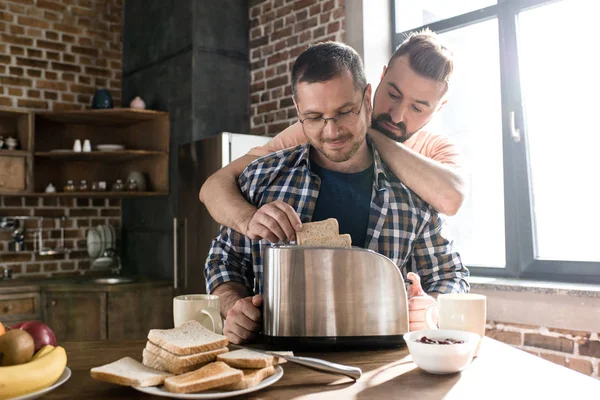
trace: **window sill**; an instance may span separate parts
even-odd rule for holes
[[[487,295],[487,319],[493,321],[566,329],[579,330],[591,332],[600,332],[600,285],[548,282],[504,278],[470,277],[471,293]]]

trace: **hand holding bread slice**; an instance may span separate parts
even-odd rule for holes
[[[316,222],[304,223],[302,226],[302,230],[296,233],[296,243],[300,246],[317,246],[336,247],[351,248],[351,236],[348,234],[339,235],[339,225],[337,219],[333,218],[330,218],[325,220]]]

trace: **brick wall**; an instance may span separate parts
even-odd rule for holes
[[[121,222],[121,201],[113,199],[83,199],[61,198],[15,197],[0,197],[0,216],[33,216],[44,217],[41,221],[32,219],[25,221],[26,235],[26,251],[20,252],[13,252],[11,232],[0,230],[0,271],[5,267],[12,268],[15,278],[25,276],[29,277],[74,276],[88,273],[90,266],[90,259],[87,252],[87,229],[99,225],[109,224],[115,227],[119,242]],[[65,248],[69,249],[70,253],[50,256],[42,256],[34,252],[34,236],[41,228],[44,247],[56,248],[60,247],[61,225],[64,229]],[[66,216],[64,221],[58,217]]]
[[[115,105],[120,106],[121,86],[122,13],[123,0],[1,0],[0,5],[0,106],[30,109],[82,109],[89,105],[94,92],[100,88],[109,88]],[[85,243],[87,227],[109,223],[119,228],[121,223],[120,201],[101,199],[67,199],[24,197],[0,197],[0,215],[43,216],[44,246],[54,247],[59,245],[61,220],[52,218],[64,215],[66,247],[73,251],[68,255],[42,256],[33,253],[32,233],[39,228],[35,220],[27,221],[28,240],[26,244],[28,251],[17,253],[10,251],[11,232],[0,231],[0,270],[4,267],[12,268],[16,277],[26,275],[77,275],[88,271],[90,263]]]
[[[79,109],[89,105],[93,94],[97,88],[109,88],[116,106],[120,105],[121,87],[122,11],[124,0],[1,0],[0,5],[0,106],[34,109]]]
[[[600,341],[597,333],[548,328],[529,325],[514,324],[492,321],[488,321],[486,335],[502,342],[509,344],[555,363],[572,369],[581,373],[599,378]]]
[[[251,84],[250,88],[251,100],[251,132],[255,134],[264,134],[273,135],[284,129],[296,120],[297,116],[292,102],[290,75],[291,67],[297,56],[310,44],[328,40],[344,41],[345,35],[344,0],[329,0],[325,1],[315,0],[250,0],[250,45]]]

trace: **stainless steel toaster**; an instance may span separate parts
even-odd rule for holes
[[[338,248],[308,247],[289,245],[270,245],[263,248],[263,334],[271,345],[283,348],[300,348],[313,347],[332,348],[341,346],[364,347],[385,347],[403,344],[402,335],[409,330],[407,293],[402,275],[398,267],[388,258],[373,251],[360,248]]]

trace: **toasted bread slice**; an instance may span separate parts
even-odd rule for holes
[[[230,351],[226,346],[222,348],[205,352],[182,356],[174,354],[148,341],[145,348],[149,352],[159,357],[176,367],[182,367],[215,361],[218,355]]]
[[[149,350],[143,349],[143,364],[151,368],[161,371],[167,372],[172,374],[177,375],[185,373],[196,370],[211,362],[212,361],[199,362],[198,364],[182,365],[175,365],[148,351]]]
[[[198,392],[222,386],[236,383],[242,381],[244,373],[240,370],[232,368],[228,365],[222,362],[217,361],[212,363],[208,364],[197,370],[180,375],[167,378],[164,382],[164,388],[168,391],[174,393],[189,393]]]
[[[222,361],[235,368],[263,368],[274,365],[284,363],[287,361],[281,358],[270,355],[255,352],[249,349],[240,349],[216,356],[218,361]],[[294,355],[290,352],[279,352],[285,355]]]
[[[306,240],[312,238],[318,237],[339,236],[339,225],[337,219],[333,218],[330,218],[325,220],[316,222],[304,223],[300,232],[296,232],[296,243],[301,246],[304,245]]]
[[[351,237],[349,234],[342,234],[342,235],[322,237],[313,237],[304,239],[303,246],[317,246],[334,247],[349,248],[352,246]]]
[[[112,363],[101,366],[92,368],[90,372],[92,378],[103,381],[120,385],[144,387],[161,385],[167,377],[173,376],[172,374],[156,370],[144,365],[138,361],[130,357],[125,357]]]
[[[242,381],[236,383],[223,386],[218,389],[224,390],[241,390],[250,388],[258,385],[262,381],[273,374],[275,371],[275,366],[269,366],[264,368],[256,369],[242,369],[244,375]]]
[[[190,320],[177,328],[169,329],[151,329],[148,335],[148,339],[154,344],[176,355],[189,355],[219,349],[227,346],[228,340],[225,336],[215,333],[205,328],[196,321]]]

